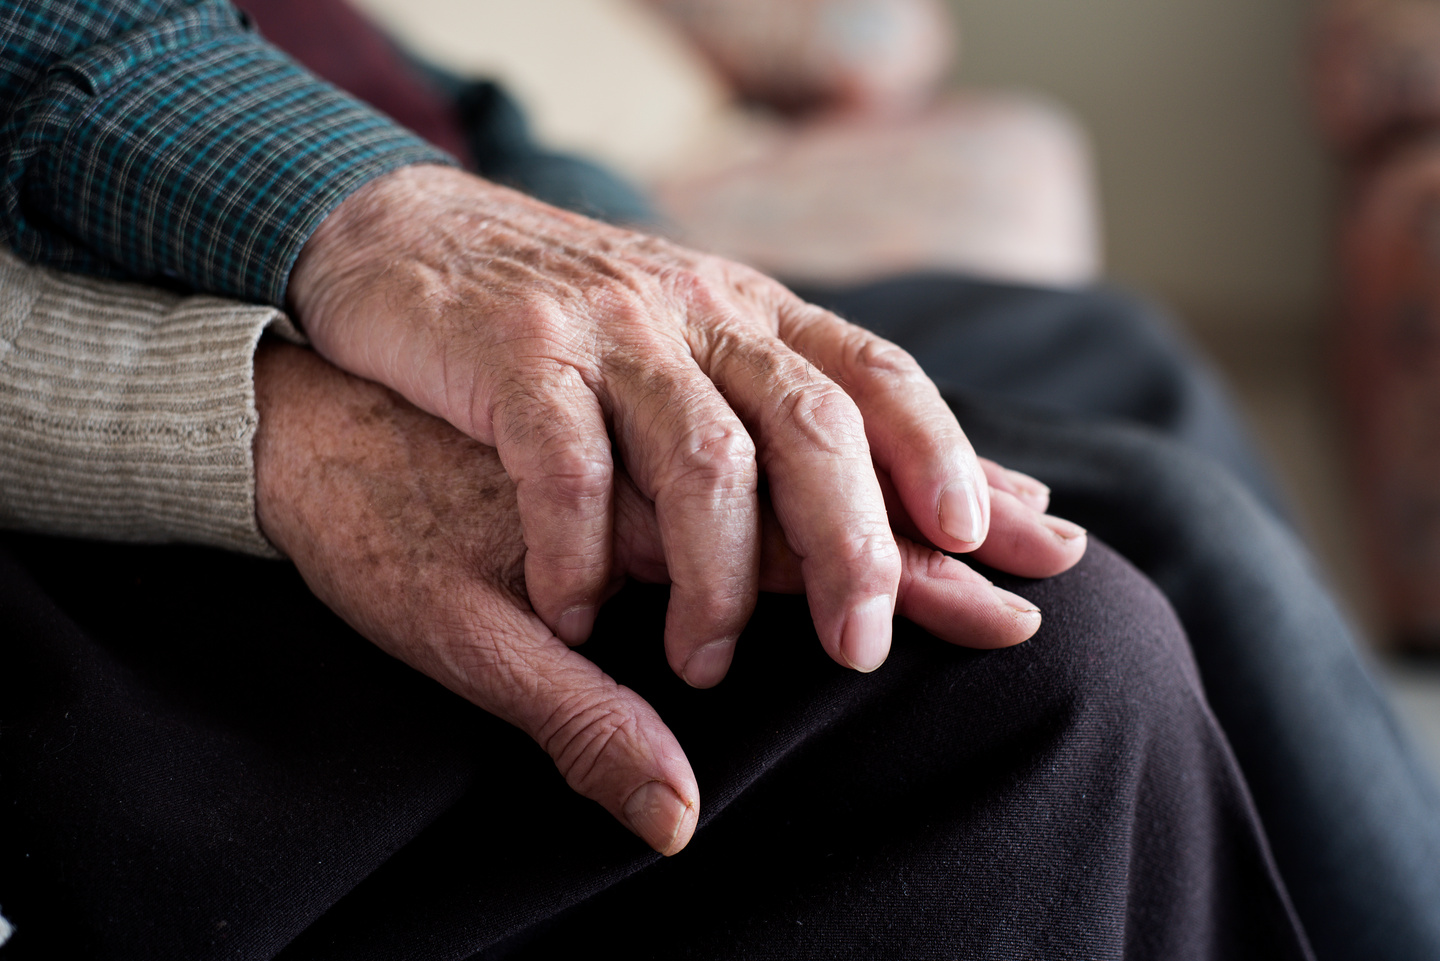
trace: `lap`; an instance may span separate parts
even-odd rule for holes
[[[634,587],[610,606],[587,653],[654,703],[689,751],[704,793],[703,823],[690,851],[663,862],[566,788],[545,757],[522,737],[381,655],[316,604],[287,567],[186,549],[113,547],[13,537],[0,600],[15,637],[6,647],[3,767],[9,787],[4,903],[10,917],[102,958],[101,941],[158,956],[270,956],[293,939],[287,957],[466,957],[475,952],[544,956],[603,936],[634,946],[637,929],[660,955],[701,957],[1121,955],[1129,940],[1154,937],[1152,956],[1183,957],[1196,945],[1270,944],[1256,956],[1281,957],[1293,937],[1242,782],[1204,702],[1184,640],[1163,600],[1127,564],[1100,546],[1070,575],[1020,587],[1048,611],[1042,634],[1016,650],[986,653],[957,650],[905,628],[889,665],[871,677],[842,672],[819,652],[802,601],[768,598],[742,642],[735,675],[714,692],[693,692],[667,673],[660,647],[663,597]],[[20,789],[15,771],[36,772]]]
[[[1196,658],[1210,704],[1237,754],[1289,891],[1306,929],[1324,958],[1430,959],[1440,952],[1440,793],[1374,680],[1355,636],[1295,534],[1237,477],[1194,450],[1147,430],[1097,422],[1087,417],[1016,415],[987,402],[955,396],[951,401],[980,453],[1043,479],[1054,488],[1054,509],[1104,538],[1155,582],[1174,606]]]

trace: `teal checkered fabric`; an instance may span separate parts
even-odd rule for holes
[[[0,239],[27,260],[73,270],[139,279],[282,306],[289,273],[303,244],[323,218],[358,186],[396,167],[454,161],[386,117],[315,78],[260,38],[239,11],[222,0],[0,0],[0,155],[4,164],[0,187],[4,208]]]

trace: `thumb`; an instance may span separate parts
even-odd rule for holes
[[[482,588],[483,597],[473,599],[469,616],[473,626],[461,657],[449,658],[457,684],[452,687],[482,708],[523,729],[547,752],[572,789],[595,801],[658,852],[668,856],[686,847],[698,823],[699,795],[696,779],[679,743],[652,707],[638,694],[614,681],[591,661],[562,642],[519,600],[499,590]]]

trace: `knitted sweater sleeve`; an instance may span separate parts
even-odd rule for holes
[[[255,521],[253,443],[258,421],[254,403],[253,356],[260,335],[267,330],[299,342],[300,335],[279,310],[202,296],[182,296],[139,285],[82,277],[27,264],[0,250],[0,527],[102,539],[148,542],[182,541],[277,557]]]
[[[0,301],[0,527],[133,541],[188,541],[273,556],[255,521],[252,443],[256,429],[252,356],[263,330],[300,337],[280,312],[294,259],[318,223],[359,185],[402,165],[453,161],[392,121],[311,75],[258,36],[245,17],[226,0],[22,0],[0,5],[0,244]],[[254,302],[256,306],[98,279],[108,275]]]

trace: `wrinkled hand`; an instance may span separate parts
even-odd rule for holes
[[[371,182],[332,213],[308,242],[291,276],[291,303],[318,351],[345,370],[386,385],[471,437],[494,447],[517,489],[529,597],[540,619],[570,644],[587,638],[606,585],[610,582],[615,470],[610,432],[626,473],[654,504],[672,588],[665,643],[670,665],[693,686],[710,686],[722,679],[755,603],[759,576],[762,472],[786,542],[799,559],[817,632],[830,656],[855,669],[872,670],[885,660],[902,571],[901,556],[888,520],[881,485],[888,482],[924,539],[947,551],[974,551],[988,536],[991,509],[986,475],[937,389],[902,350],[795,297],[781,285],[746,267],[561,211],[458,171],[419,165]]]
[[[692,770],[674,736],[650,706],[555,636],[526,602],[526,548],[520,535],[517,493],[495,453],[379,386],[345,374],[307,350],[266,343],[256,357],[256,385],[260,424],[255,444],[258,518],[268,538],[290,557],[318,597],[375,644],[531,736],[550,754],[572,788],[597,802],[658,851],[671,855],[685,846],[698,823],[698,790]],[[898,611],[945,640],[983,648],[1019,643],[1037,630],[1041,617],[1030,602],[997,590],[963,563],[899,538]],[[993,535],[976,555],[988,564],[1027,576],[1047,576],[1072,566],[1084,551],[1084,536],[1058,539],[1042,514],[1043,489],[1027,478],[987,464],[995,483]],[[650,502],[622,474],[615,497],[615,572],[657,582],[668,580],[660,526]],[[766,590],[799,591],[802,562],[788,547],[773,519],[765,526],[758,582]]]

